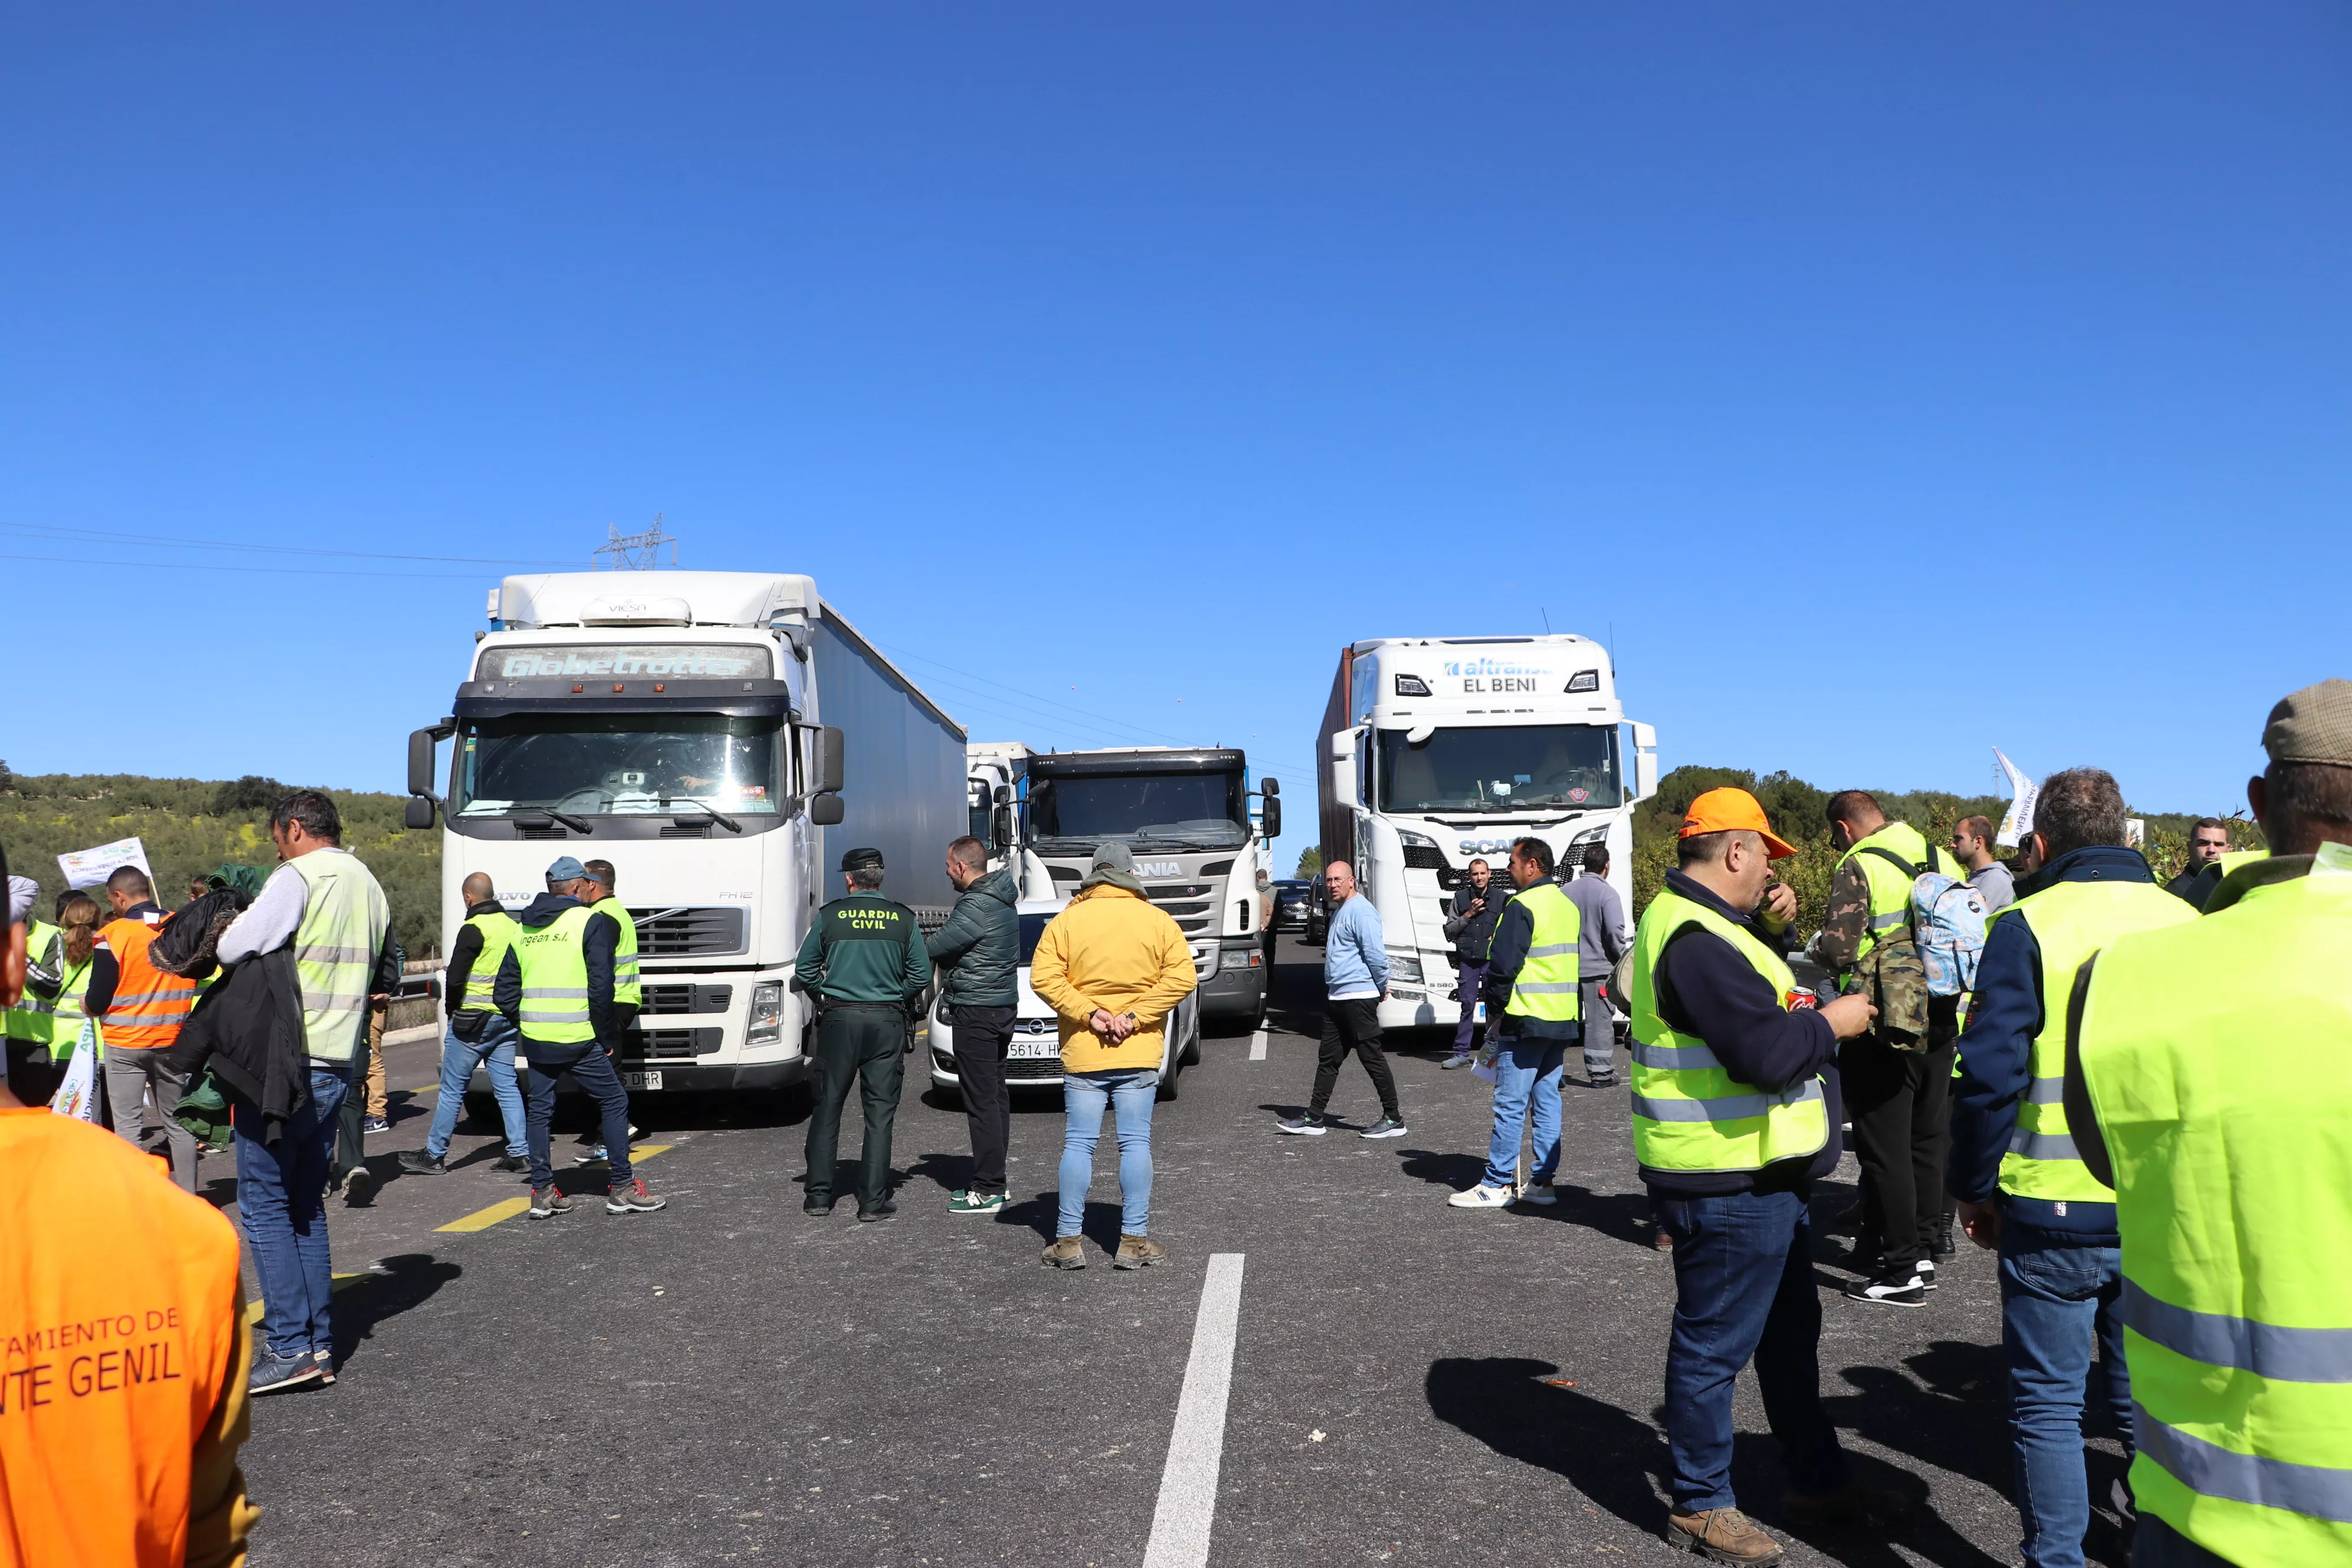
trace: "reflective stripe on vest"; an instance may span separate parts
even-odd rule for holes
[[[54,1037],[55,1001],[37,996],[27,985],[16,1006],[5,1010],[5,1020],[0,1022],[0,1030],[6,1037],[47,1046]],[[36,918],[27,921],[26,950],[28,963],[46,963],[51,945],[62,942],[59,929]]]
[[[616,1005],[642,1005],[642,996],[638,956],[638,935],[634,921],[616,897],[608,897],[592,907],[592,911],[610,916],[620,929],[614,956],[614,1001]]]
[[[1670,939],[1694,924],[1726,940],[1770,986],[1784,1010],[1796,984],[1788,965],[1746,929],[1693,900],[1663,889],[1645,910],[1635,936],[1631,985],[1633,1125],[1638,1160],[1652,1170],[1753,1171],[1780,1160],[1812,1154],[1823,1148],[1830,1135],[1822,1082],[1819,1076],[1773,1093],[1733,1078],[1703,1039],[1675,1032],[1660,1015],[1654,984],[1655,967]]]
[[[2298,1564],[2352,1561],[2352,1292],[2344,1288],[2352,1243],[2352,1143],[2337,1132],[2352,1120],[2352,992],[2344,983],[2343,955],[2352,949],[2352,849],[2328,845],[2309,876],[2252,888],[2232,905],[2189,924],[2122,937],[2095,958],[2074,1047],[2115,1170],[2124,1281],[2122,1305],[2138,1451],[2129,1475],[2138,1507],[2229,1563]]]
[[[1530,944],[1506,1005],[1506,1014],[1548,1021],[1573,1021],[1579,1017],[1580,910],[1558,883],[1547,880],[1516,893],[1509,902],[1524,905],[1531,915]]]
[[[593,912],[583,905],[564,910],[554,921],[542,928],[518,927],[513,942],[522,993],[518,1022],[528,1037],[549,1043],[582,1043],[594,1039],[589,1005],[589,977],[584,951],[584,932]]]
[[[307,885],[304,913],[291,945],[302,1003],[306,1054],[315,1058],[340,1061],[352,1059],[367,1020],[373,972],[390,924],[389,907],[381,888],[363,864],[347,851],[322,847],[289,861]]]
[[[2024,921],[2039,947],[2042,1026],[2030,1046],[2030,1089],[2017,1110],[2015,1127],[2000,1167],[1999,1186],[2011,1195],[2040,1200],[2115,1202],[2115,1194],[2084,1167],[2067,1126],[2062,1098],[2066,1013],[2077,970],[2084,960],[2125,934],[2194,921],[2197,911],[2154,883],[2097,880],[2058,882],[1999,910],[1994,920]]]
[[[473,963],[460,1001],[460,1011],[494,1012],[493,990],[499,972],[520,928],[510,914],[501,910],[469,917],[463,924],[479,933],[481,947]]]
[[[1858,865],[1865,879],[1870,901],[1868,925],[1857,949],[1857,960],[1873,949],[1884,932],[1906,925],[1909,919],[1914,877],[1907,876],[1879,855],[1863,853],[1869,848],[1884,849],[1925,870],[1941,870],[1965,882],[1966,877],[1949,857],[1931,850],[1923,836],[1907,823],[1892,820],[1859,841],[1836,864],[1842,869],[1850,860]]]
[[[100,933],[117,963],[117,988],[103,1017],[107,1042],[115,1047],[144,1049],[168,1047],[175,1042],[180,1025],[193,1010],[197,991],[193,982],[156,970],[147,955],[160,928],[141,919],[118,918],[104,925]]]

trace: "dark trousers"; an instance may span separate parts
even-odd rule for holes
[[[1863,1173],[1864,1229],[1879,1237],[1886,1273],[1907,1273],[1926,1255],[1929,1240],[1940,1229],[1944,1206],[1944,1172],[1948,1139],[1949,1085],[1955,1049],[1949,1042],[1924,1052],[1897,1051],[1872,1035],[1845,1042],[1839,1058],[1843,1098],[1853,1125],[1855,1152]]]
[[[633,1179],[628,1141],[629,1102],[610,1055],[596,1042],[557,1044],[530,1040],[526,1034],[520,1047],[529,1060],[524,1084],[530,1184],[536,1188],[552,1184],[553,1174],[550,1153],[551,1122],[559,1078],[568,1071],[577,1086],[599,1103],[612,1189],[621,1188]]]
[[[968,1190],[982,1195],[1007,1192],[1006,1163],[1010,1124],[1010,1100],[1004,1068],[1015,1011],[1012,1005],[956,1005],[950,1007],[955,1060],[974,1162]]]
[[[11,1037],[6,1040],[6,1079],[11,1090],[26,1107],[45,1106],[59,1088],[72,1047],[69,1041],[58,1047],[66,1055],[53,1063],[49,1056],[49,1045]]]
[[[1780,1446],[1790,1490],[1814,1494],[1835,1490],[1845,1479],[1844,1456],[1820,1400],[1818,1362],[1821,1312],[1813,1273],[1806,1195],[1798,1192],[1683,1197],[1654,1192],[1651,1207],[1672,1239],[1676,1294],[1665,1368],[1665,1417],[1671,1458],[1670,1494],[1675,1506],[1689,1512],[1737,1505],[1730,1482],[1734,1441],[1733,1399],[1738,1373],[1752,1359],[1769,1426]]]
[[[861,1083],[865,1121],[857,1194],[862,1210],[889,1196],[893,1127],[902,1089],[906,1024],[903,1011],[896,1007],[866,1007],[835,1004],[827,1006],[819,1026],[815,1058],[815,1100],[806,1134],[806,1195],[830,1198],[835,1184],[840,1118],[853,1080]]]
[[[1336,1085],[1341,1065],[1352,1049],[1370,1074],[1386,1116],[1402,1121],[1394,1079],[1383,1052],[1375,998],[1327,1002],[1318,1068],[1309,1110],[1318,1115],[1324,1113]]]
[[[1485,961],[1457,960],[1460,1015],[1453,1045],[1454,1055],[1467,1055],[1472,1052],[1479,1026],[1475,1021],[1479,994],[1484,984],[1488,966]]]

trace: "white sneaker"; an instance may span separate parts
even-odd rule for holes
[[[1558,1201],[1554,1184],[1548,1182],[1528,1183],[1520,1192],[1516,1200],[1518,1204],[1540,1206],[1550,1206]]]
[[[1449,1206],[1468,1209],[1491,1209],[1503,1207],[1512,1202],[1517,1194],[1516,1186],[1498,1186],[1483,1184],[1451,1195],[1448,1200]]]

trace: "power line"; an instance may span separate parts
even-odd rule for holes
[[[0,560],[179,571],[194,570],[247,574],[348,576],[480,582],[480,574],[408,573],[376,570],[338,570],[331,568],[278,568],[250,565],[213,565],[198,563],[169,563],[126,561],[121,559],[76,558],[11,554],[0,554]]]
[[[562,565],[570,563],[551,558],[471,558],[359,552],[310,547],[207,541],[176,540],[151,535],[70,528],[62,526],[0,522],[0,531],[57,542],[127,542],[165,549],[268,553],[454,564],[513,565]]]

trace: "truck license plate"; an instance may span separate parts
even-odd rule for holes
[[[1008,1059],[1042,1059],[1059,1057],[1058,1038],[1040,1039],[1014,1040],[1010,1043],[1007,1054]]]
[[[663,1087],[663,1073],[659,1070],[625,1071],[618,1074],[625,1089],[643,1090],[660,1090]]]

